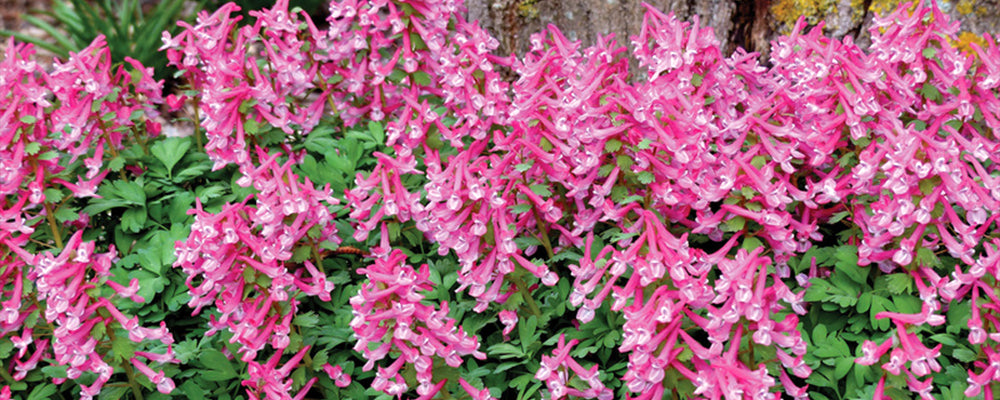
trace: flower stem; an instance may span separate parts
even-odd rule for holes
[[[144,400],[142,393],[141,388],[135,378],[135,372],[129,362],[123,358],[121,364],[125,372],[128,379],[129,385],[132,389],[135,400]],[[113,343],[115,339],[114,330],[109,325],[107,332],[109,338]]]
[[[522,293],[522,297],[528,305],[531,311],[536,317],[541,318],[541,312],[538,306],[535,302],[524,281],[519,277],[515,276],[512,274],[507,276],[509,280],[517,286],[518,291]]]
[[[52,230],[53,238],[56,244],[57,248],[61,249],[63,248],[63,244],[61,236],[59,232],[58,225],[56,222],[49,203],[45,202],[44,205],[47,220],[51,230]]]
[[[128,379],[130,385],[133,391],[135,399],[140,400],[144,400],[142,393],[141,388],[138,383],[135,379],[135,373],[132,367],[127,360],[123,360],[122,365],[124,369]]]
[[[193,109],[194,113],[194,134],[197,146],[199,152],[205,152],[205,151],[200,131],[200,103],[196,98],[195,100]]]
[[[547,233],[547,227],[538,212],[537,208],[533,208],[532,210],[536,220],[536,226],[538,226],[542,245],[545,249],[549,259],[555,257],[552,245]]]

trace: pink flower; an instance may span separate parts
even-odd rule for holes
[[[334,381],[336,386],[343,388],[347,386],[351,383],[351,377],[347,374],[343,373],[341,366],[333,366],[329,364],[324,364],[323,369],[328,375]]]
[[[518,315],[516,311],[510,310],[504,310],[499,313],[500,322],[504,325],[503,335],[508,335],[515,327],[518,321]]]

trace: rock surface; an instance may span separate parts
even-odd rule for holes
[[[781,34],[788,33],[801,15],[812,26],[824,20],[826,34],[839,38],[850,35],[863,47],[869,43],[868,29],[876,12],[880,13],[892,11],[903,1],[893,0],[646,0],[650,5],[666,12],[674,12],[680,19],[689,20],[698,15],[701,24],[712,27],[726,52],[730,53],[738,47],[767,54],[772,40]],[[466,0],[469,20],[477,20],[500,40],[502,52],[524,53],[529,47],[530,35],[550,24],[556,25],[570,39],[582,40],[584,44],[594,43],[598,35],[615,33],[620,44],[628,44],[628,38],[637,33],[641,26],[644,9],[642,0]],[[962,22],[962,30],[979,35],[1000,33],[1000,0],[939,0],[938,5],[947,13]]]

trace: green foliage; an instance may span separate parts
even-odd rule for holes
[[[178,32],[176,21],[187,15],[186,4],[194,5],[196,12],[205,1],[166,0],[154,2],[152,8],[145,8],[143,0],[72,0],[68,2],[52,1],[52,11],[41,11],[21,17],[27,22],[41,29],[52,38],[51,42],[13,31],[0,31],[0,35],[14,37],[19,41],[33,43],[54,53],[65,60],[71,52],[76,52],[88,46],[99,35],[105,36],[113,58],[117,63],[123,61],[126,56],[134,58],[147,67],[153,67],[158,80],[169,77],[173,74],[167,67],[166,53],[159,52],[163,31]],[[41,17],[45,15],[56,21],[53,25]]]
[[[858,266],[857,247],[849,245],[829,247],[813,247],[800,258],[789,261],[799,271],[807,270],[813,257],[822,277],[829,272],[826,278],[813,278],[803,300],[811,303],[811,310],[803,319],[800,329],[811,350],[807,352],[804,361],[813,368],[813,374],[805,381],[811,385],[810,394],[816,398],[835,399],[870,399],[875,386],[884,373],[877,367],[888,360],[888,353],[879,364],[868,366],[855,364],[854,360],[862,355],[861,346],[867,339],[880,343],[896,334],[896,328],[888,318],[877,318],[880,312],[920,314],[922,304],[912,276],[905,272],[886,274],[873,265]],[[966,321],[970,312],[969,303],[965,301],[946,305],[949,324],[938,327],[922,326],[916,330],[923,343],[930,348],[940,342],[942,354],[951,354],[960,364],[947,357],[938,358],[943,371],[933,374],[935,384],[942,389],[947,399],[958,398],[964,390],[967,376],[965,371],[978,356],[962,343],[967,335]],[[885,393],[893,398],[911,398],[907,382],[898,376],[888,375]],[[953,265],[959,261],[945,257],[944,264]]]

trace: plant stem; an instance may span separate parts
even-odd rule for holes
[[[140,400],[144,400],[142,393],[141,388],[135,379],[135,373],[128,361],[124,360],[123,359],[122,364],[128,379],[130,385],[133,391],[135,399]]]
[[[112,155],[112,159],[117,158],[119,154],[112,141],[109,135],[107,126],[103,120],[98,120],[98,125],[102,131],[102,135],[104,139],[104,143],[107,147],[107,151]],[[128,182],[128,178],[125,174],[124,169],[120,169],[118,173],[121,179]]]
[[[141,388],[135,378],[135,372],[130,364],[128,360],[122,359],[121,365],[125,372],[128,379],[129,386],[132,388],[134,394],[134,398],[138,400],[144,400],[142,393]],[[109,326],[107,328],[107,334],[111,342],[114,342],[115,338],[114,329]]]
[[[318,245],[314,239],[310,238],[310,245],[316,268],[325,275],[325,271],[322,264],[323,258],[319,250]]]
[[[544,221],[539,214],[537,208],[532,208],[533,213],[536,219],[536,225],[539,229],[541,242],[546,251],[548,258],[550,259],[554,257],[554,251],[547,233],[547,230]]]
[[[200,102],[195,98],[194,107],[194,134],[199,151],[203,152],[205,151],[203,143],[200,132]]]
[[[535,302],[524,281],[519,277],[518,277],[511,274],[506,277],[517,287],[518,291],[522,293],[522,297],[528,305],[532,313],[537,317],[541,318],[541,312],[538,306]]]
[[[52,210],[49,203],[45,201],[44,206],[46,213],[46,218],[52,231],[54,241],[59,249],[63,249],[63,244],[61,236],[59,232],[58,226],[53,215]]]
[[[3,377],[4,379],[8,384],[16,382],[16,381],[5,368],[0,368],[0,377]]]

